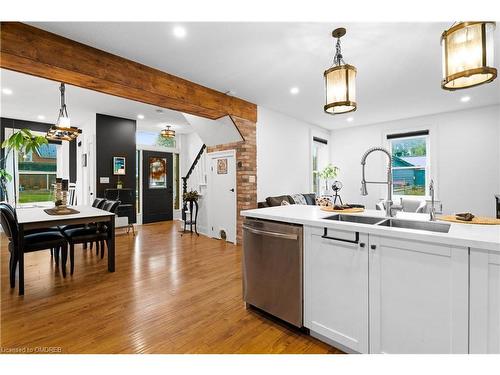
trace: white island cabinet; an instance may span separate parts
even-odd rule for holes
[[[242,216],[302,225],[304,229],[304,301],[304,324],[312,335],[342,350],[364,353],[500,353],[500,227],[493,225],[474,225],[459,223],[429,223],[429,214],[397,212],[397,220],[410,222],[407,227],[384,225],[385,212],[368,209],[361,213],[343,214],[351,217],[342,219],[316,206],[289,205],[241,211]],[[420,222],[426,222],[431,230],[418,230]],[[441,231],[448,224],[448,230]]]
[[[370,353],[433,353],[440,354],[468,352],[468,248],[461,248],[427,242],[413,241],[370,234],[369,243],[369,300],[370,332]]]
[[[304,325],[311,330],[354,351],[368,354],[368,234],[361,234],[356,238],[358,232],[337,230],[328,230],[325,237],[324,228],[310,227],[305,227],[305,234],[304,273]]]
[[[479,354],[491,353],[494,354],[500,354],[500,253],[496,252],[471,248],[470,253],[470,353]]]

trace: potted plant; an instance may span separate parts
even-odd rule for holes
[[[12,159],[13,163],[13,177],[8,173],[6,169],[7,158],[11,152],[27,155],[30,152],[34,152],[41,146],[48,143],[47,139],[43,136],[36,136],[28,129],[22,129],[14,133],[2,143],[1,147],[5,150],[2,158],[0,161],[0,188],[7,201],[9,200],[7,187],[7,183],[13,180],[14,186],[14,207],[17,203],[16,165],[14,156]]]
[[[190,191],[183,194],[183,199],[185,202],[194,201],[198,201],[199,197],[199,193],[197,191],[193,190]]]
[[[330,179],[333,179],[337,177],[339,169],[338,167],[334,166],[330,163],[320,172],[315,172],[318,174],[319,178],[325,180],[325,192],[328,191],[328,183]]]

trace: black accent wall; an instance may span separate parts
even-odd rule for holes
[[[132,188],[135,196],[136,179],[135,175],[136,171],[136,121],[102,114],[96,114],[96,197],[104,197],[106,188],[115,188],[118,180],[118,176],[113,175],[113,157],[120,156],[126,158],[126,176],[120,176],[124,188]],[[109,177],[109,183],[105,184],[100,183],[100,177]],[[136,217],[135,198],[134,200],[133,219],[132,223],[136,223]]]

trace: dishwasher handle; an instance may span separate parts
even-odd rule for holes
[[[253,228],[249,226],[245,225],[243,225],[243,229],[255,234],[267,236],[284,239],[292,240],[296,240],[298,239],[298,235],[296,234],[292,234],[276,232],[267,231]]]

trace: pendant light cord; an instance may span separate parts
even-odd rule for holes
[[[340,38],[337,38],[336,45],[335,43],[335,47],[336,53],[335,51],[334,61],[332,66],[339,66],[345,64],[341,50]]]
[[[58,121],[60,117],[69,117],[68,115],[66,106],[65,101],[65,84],[63,83],[62,82],[60,86],[61,98],[61,105]]]

